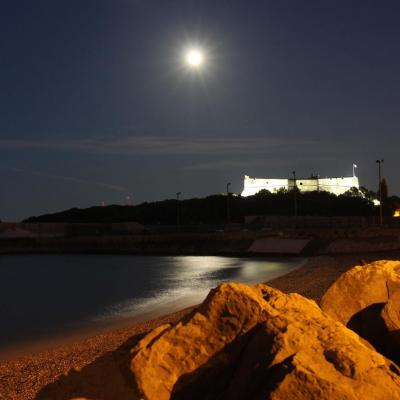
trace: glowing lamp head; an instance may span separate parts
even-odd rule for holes
[[[201,66],[203,63],[204,59],[203,55],[201,51],[197,49],[192,49],[188,51],[187,51],[185,59],[186,59],[186,63],[191,67],[197,68]]]

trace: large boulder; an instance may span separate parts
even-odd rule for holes
[[[400,364],[400,339],[399,335],[400,323],[399,313],[400,309],[400,261],[380,260],[367,265],[354,267],[340,276],[338,280],[330,287],[321,300],[321,307],[324,312],[341,322],[367,340],[380,352]]]
[[[356,266],[341,275],[332,285],[324,295],[321,301],[321,309],[331,316],[346,325],[354,315],[370,306],[374,304],[386,304],[389,298],[393,292],[400,290],[400,261],[381,260],[362,266]]]
[[[400,399],[400,381],[398,368],[383,356],[376,352],[356,334],[320,310],[316,303],[297,294],[285,294],[266,285],[223,284],[212,291],[200,307],[175,325],[164,325],[149,333],[132,350],[131,370],[138,397],[146,400],[183,399],[271,399],[278,400],[295,399],[345,400]]]

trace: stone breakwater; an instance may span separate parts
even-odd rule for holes
[[[398,301],[400,284],[400,261],[379,261],[367,265],[354,267],[343,275],[331,286],[322,299],[322,310],[314,301],[297,294],[286,294],[267,285],[223,284],[212,290],[204,302],[177,322],[161,325],[135,341],[131,346],[118,349],[109,355],[114,361],[114,373],[100,376],[86,372],[86,380],[75,386],[73,392],[76,397],[91,398],[89,388],[94,385],[105,385],[120,399],[244,399],[357,400],[400,399],[400,372],[396,357],[400,352],[400,342],[398,338],[400,305]],[[43,389],[37,396],[37,400],[70,398],[60,390],[65,382],[74,378],[80,371],[73,370],[65,377]],[[391,335],[394,352],[378,352],[380,335]],[[368,333],[375,330],[376,320],[369,319],[371,306],[381,305],[371,314],[380,319],[380,330],[371,336],[375,341],[372,345]],[[369,318],[358,318],[365,312]]]

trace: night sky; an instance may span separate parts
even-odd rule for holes
[[[68,208],[107,204],[125,204],[129,195],[134,203],[175,197],[176,192],[182,191],[181,198],[198,197],[225,191],[227,181],[232,183],[232,191],[242,191],[244,174],[259,177],[290,177],[293,169],[299,177],[307,177],[312,173],[328,176],[351,176],[353,163],[357,164],[361,184],[373,190],[377,189],[377,158],[384,158],[383,171],[391,194],[400,194],[400,1],[341,1],[171,0],[0,0],[0,219],[9,221]],[[183,50],[190,46],[200,46],[205,52],[205,64],[197,70],[190,70],[183,62]]]

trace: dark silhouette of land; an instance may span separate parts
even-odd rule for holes
[[[228,204],[227,195],[214,195],[203,198],[196,198],[184,200],[168,200],[153,202],[146,202],[133,206],[112,205],[103,207],[93,207],[85,209],[73,208],[65,211],[28,218],[25,222],[100,223],[110,223],[134,221],[143,224],[176,224],[179,209],[179,224],[218,224],[227,222],[229,204],[230,222],[242,223],[245,216],[255,215],[286,216],[294,215],[294,191],[280,191],[274,194],[264,190],[253,196],[245,197],[230,195]],[[376,216],[378,211],[374,205],[370,196],[361,196],[356,189],[339,196],[322,191],[318,192],[296,193],[297,209],[297,215],[302,216]],[[384,205],[384,215],[393,215],[393,210],[400,206],[400,197],[393,196],[387,198]]]

